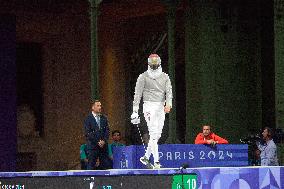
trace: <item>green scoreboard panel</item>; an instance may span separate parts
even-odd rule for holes
[[[184,174],[182,175],[175,175],[173,176],[172,189],[197,189],[197,175],[195,174],[188,174],[184,175]]]

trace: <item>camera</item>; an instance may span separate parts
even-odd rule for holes
[[[243,144],[248,144],[248,152],[249,160],[248,158],[249,164],[249,165],[254,166],[259,166],[260,164],[259,150],[258,151],[257,143],[265,144],[264,143],[264,142],[261,136],[262,136],[261,132],[259,133],[250,135],[245,138],[240,139],[240,142]]]
[[[253,134],[246,137],[247,138],[240,139],[240,142],[244,144],[248,144],[250,145],[254,144],[259,141],[259,143],[262,139],[262,137],[260,137],[260,134]]]

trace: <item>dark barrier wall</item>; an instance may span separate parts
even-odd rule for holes
[[[11,15],[0,15],[0,79],[0,171],[14,171],[16,162],[17,143],[16,132],[16,65],[15,60],[16,50],[16,36],[15,17]]]

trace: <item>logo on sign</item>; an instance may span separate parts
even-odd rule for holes
[[[192,151],[184,152],[178,152],[180,151],[173,152],[169,151],[165,152],[159,152],[159,157],[169,161],[174,160],[187,160],[198,159],[203,160],[207,159],[216,160],[233,159],[233,153],[229,151],[225,151],[221,150],[216,151],[210,150],[212,151],[204,151],[202,150],[197,152]]]

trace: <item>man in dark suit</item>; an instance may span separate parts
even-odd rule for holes
[[[109,126],[107,117],[102,114],[101,113],[102,105],[101,107],[101,103],[99,100],[95,100],[92,104],[91,108],[92,112],[88,115],[84,123],[84,127],[86,139],[88,159],[88,164],[87,168],[88,170],[97,169],[96,163],[98,159],[100,163],[100,169],[104,169],[111,168],[110,166],[109,168],[109,161],[107,148],[108,146],[107,141],[109,137]]]

